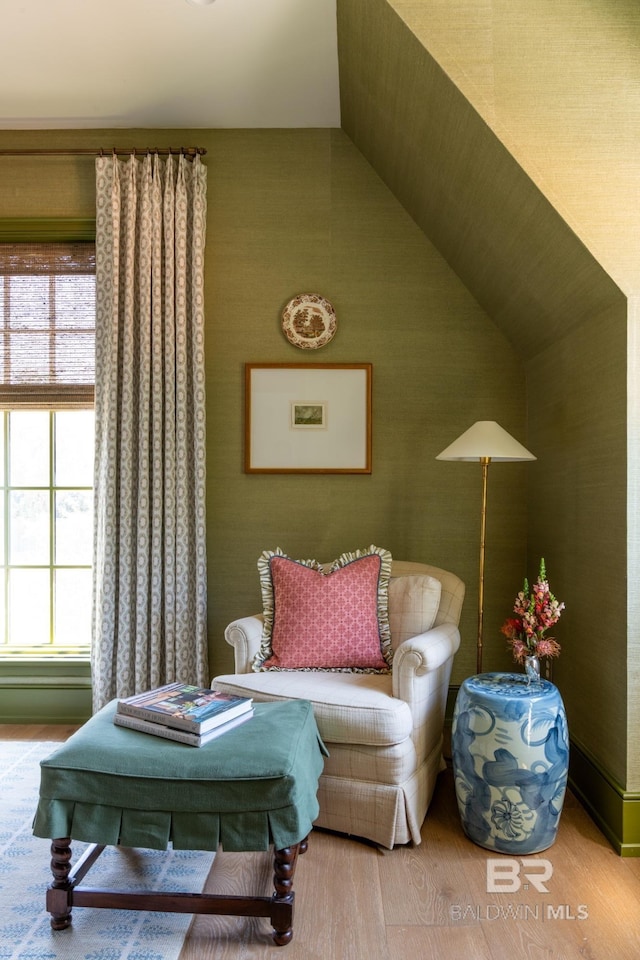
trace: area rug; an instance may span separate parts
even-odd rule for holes
[[[74,907],[72,926],[62,931],[52,931],[45,905],[46,889],[51,880],[49,840],[33,837],[31,827],[37,803],[40,777],[39,762],[60,745],[52,742],[0,741],[0,960],[177,960],[192,918],[188,915],[173,913],[155,913]],[[212,864],[214,853],[194,851],[157,851],[107,847],[83,882],[91,887],[201,892]],[[74,863],[87,844],[74,843],[72,848]]]

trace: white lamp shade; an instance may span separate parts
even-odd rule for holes
[[[464,461],[476,461],[487,458],[493,461],[529,461],[537,459],[530,452],[495,421],[479,421],[474,424],[435,458],[439,460]]]

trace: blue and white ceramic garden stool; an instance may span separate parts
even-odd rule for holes
[[[567,783],[569,747],[566,716],[561,696],[556,686],[547,680],[530,680],[524,675],[513,673],[487,673],[470,677],[463,682],[456,701],[452,732],[452,751],[456,796],[464,831],[473,842],[492,851],[513,855],[530,855],[547,849],[555,841]]]

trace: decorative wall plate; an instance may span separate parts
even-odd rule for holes
[[[329,343],[334,336],[337,328],[337,322],[335,312],[331,303],[322,296],[315,294],[302,294],[295,297],[287,303],[282,316],[282,328],[286,337],[293,345],[302,349],[317,349]]]

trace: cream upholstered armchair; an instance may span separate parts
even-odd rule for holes
[[[318,727],[329,753],[319,787],[320,814],[315,825],[371,840],[382,847],[421,841],[421,827],[433,794],[438,773],[444,768],[442,753],[443,725],[452,661],[461,641],[458,628],[465,586],[455,574],[436,567],[415,562],[392,561],[388,592],[388,609],[393,659],[390,673],[353,673],[292,670],[257,672],[251,667],[262,643],[263,616],[250,616],[232,622],[225,631],[225,638],[234,649],[236,674],[217,676],[212,683],[212,688],[261,700],[308,699],[312,703]]]

